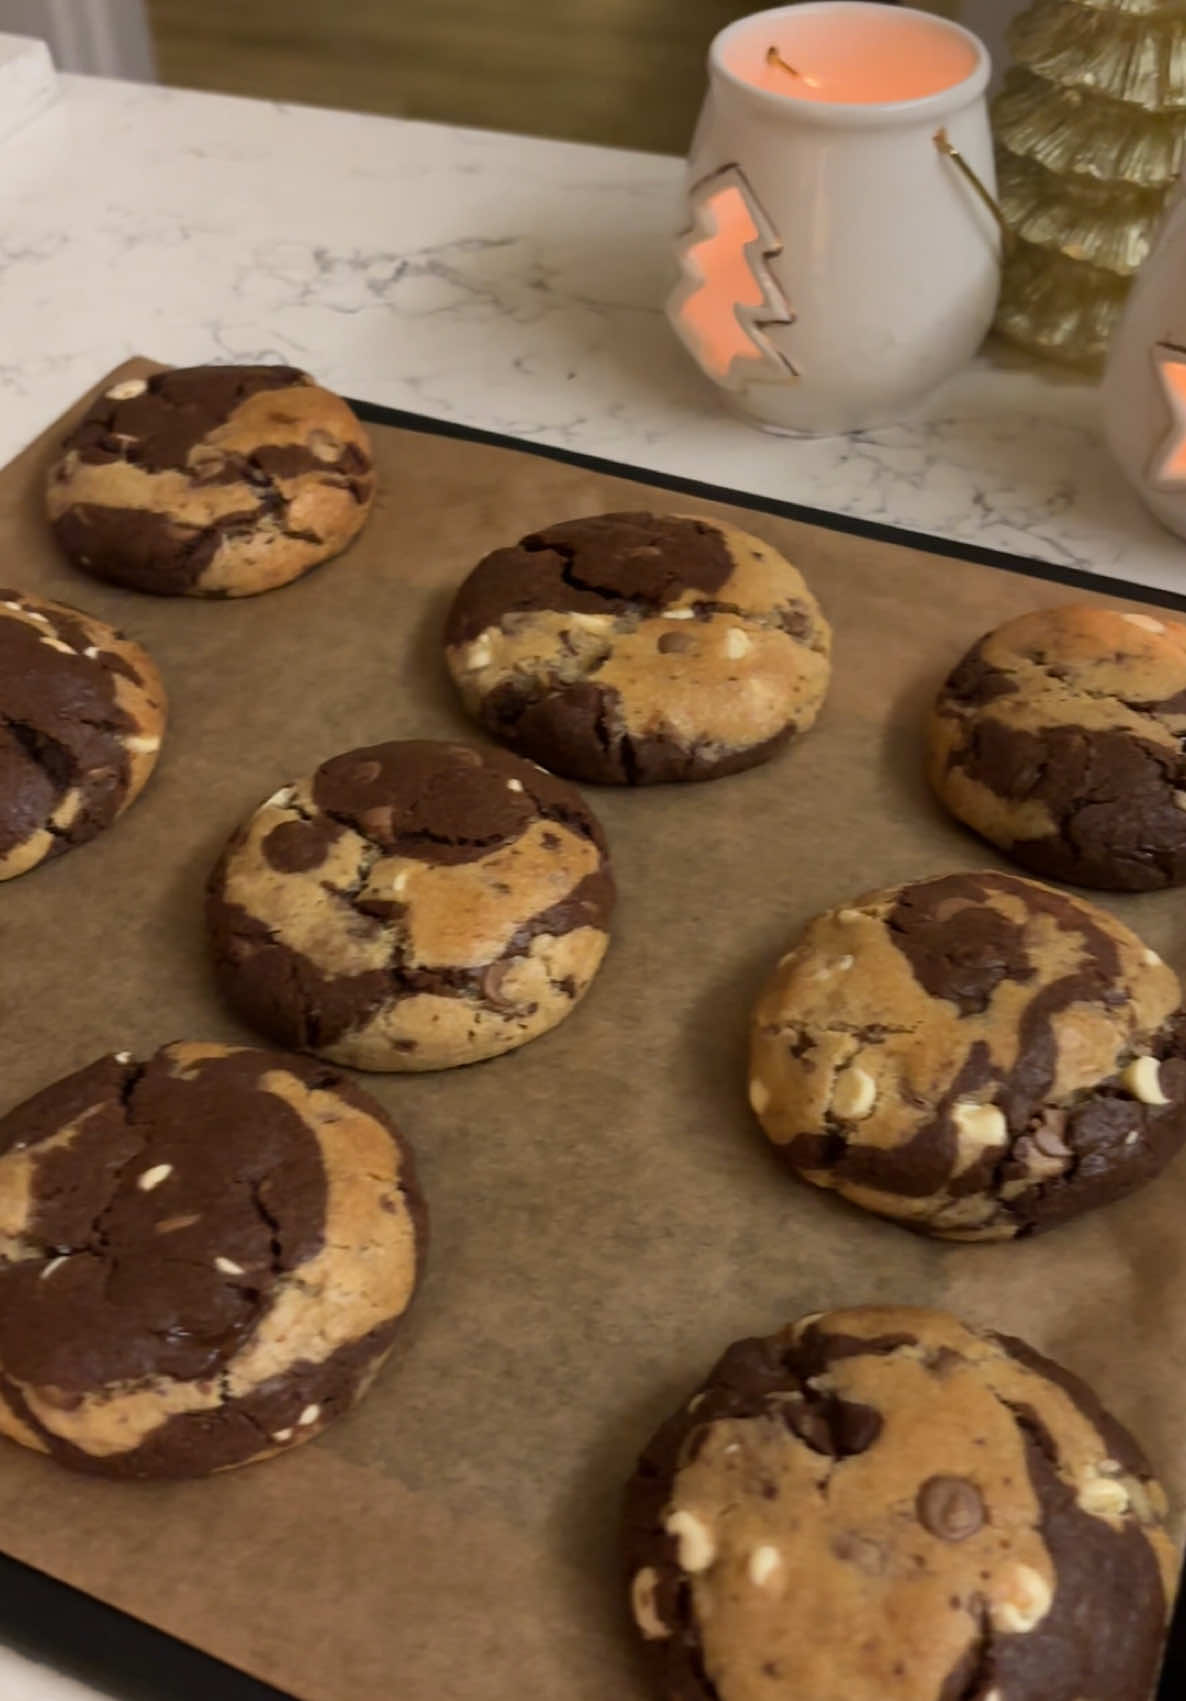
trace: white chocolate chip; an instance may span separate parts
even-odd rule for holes
[[[1140,1131],[1134,1129],[1127,1134],[1124,1141],[1125,1147],[1130,1147],[1138,1143],[1140,1136]]]
[[[835,967],[838,972],[847,972],[854,966],[855,958],[850,954],[842,957],[836,962]]]
[[[1008,1593],[1004,1598],[991,1601],[990,1613],[994,1626],[1003,1632],[1022,1634],[1033,1630],[1049,1611],[1053,1600],[1052,1592],[1045,1580],[1035,1569],[1020,1563],[1014,1569],[1008,1584]]]
[[[793,1327],[792,1333],[794,1341],[799,1342],[809,1329],[813,1327],[823,1319],[825,1313],[818,1312],[805,1315],[796,1321]]]
[[[749,1558],[747,1568],[749,1580],[756,1586],[761,1587],[767,1583],[781,1563],[781,1557],[777,1548],[770,1545],[763,1545],[753,1550]]]
[[[1152,1056],[1144,1056],[1133,1060],[1123,1072],[1122,1082],[1126,1090],[1141,1102],[1153,1106],[1167,1105],[1171,1102],[1163,1093],[1160,1082],[1160,1062]]]
[[[171,1234],[192,1226],[201,1220],[201,1213],[189,1213],[174,1216],[158,1221],[154,1228],[154,1233],[158,1235]]]
[[[690,1414],[695,1412],[707,1397],[703,1391],[694,1396],[688,1403],[685,1410]]]
[[[493,658],[493,647],[488,637],[483,636],[470,645],[465,653],[464,664],[467,670],[473,672],[480,671],[489,666]]]
[[[1129,1495],[1124,1485],[1113,1476],[1103,1476],[1087,1481],[1077,1494],[1077,1504],[1085,1512],[1095,1516],[1123,1516],[1129,1509]]]
[[[1165,632],[1165,627],[1163,623],[1150,616],[1142,614],[1126,613],[1122,617],[1126,622],[1140,629],[1159,634]]]
[[[50,625],[49,618],[39,610],[32,608],[26,608],[24,611],[29,618],[44,625]]]
[[[756,1115],[762,1116],[768,1108],[771,1101],[771,1094],[769,1089],[759,1077],[753,1077],[750,1082],[749,1093],[750,1104]]]
[[[399,895],[403,893],[407,886],[409,878],[409,874],[406,870],[400,872],[393,877],[391,889],[394,894]]]
[[[119,402],[134,399],[146,392],[148,387],[146,380],[138,378],[132,378],[119,383],[105,393],[107,399]]]
[[[331,463],[340,459],[344,446],[341,441],[330,433],[320,428],[314,428],[308,435],[308,445],[313,456],[320,461]]]
[[[173,1171],[173,1166],[167,1163],[163,1163],[152,1167],[140,1174],[136,1183],[139,1190],[146,1192],[152,1191],[166,1180]]]
[[[13,600],[4,600],[0,606],[13,611],[23,612],[23,603]]]
[[[678,1546],[678,1562],[682,1570],[690,1574],[696,1574],[707,1570],[716,1557],[716,1544],[711,1532],[702,1521],[693,1514],[682,1510],[676,1510],[669,1514],[665,1521],[665,1528],[668,1534],[676,1538]]]
[[[92,645],[86,647],[82,653],[87,659],[97,659],[101,653],[98,646]]]
[[[1125,1486],[1131,1507],[1140,1522],[1147,1524],[1154,1521],[1156,1516],[1152,1500],[1145,1487],[1137,1478],[1125,1477]]]
[[[127,751],[137,754],[147,754],[155,752],[159,749],[161,741],[159,736],[143,735],[133,735],[124,740]]]
[[[307,1427],[316,1423],[321,1415],[321,1407],[316,1404],[310,1404],[303,1409],[297,1421],[298,1427]]]
[[[631,1607],[634,1620],[646,1640],[659,1640],[669,1638],[672,1632],[668,1626],[661,1620],[655,1607],[654,1596],[659,1576],[653,1567],[644,1567],[633,1577],[631,1585]]]
[[[132,1052],[122,1051],[114,1054],[114,1060],[119,1064],[126,1065],[132,1062]]]
[[[294,1432],[293,1428],[285,1428],[272,1433],[272,1440],[279,1443],[285,1443],[292,1439]]]
[[[1153,967],[1161,966],[1162,960],[1158,953],[1150,948],[1144,948],[1142,961],[1146,966]]]
[[[952,1120],[957,1131],[958,1163],[957,1174],[971,1167],[987,1150],[1004,1146],[1009,1138],[1005,1116],[996,1106],[961,1102],[952,1107]]]
[[[1173,799],[1175,806],[1181,810],[1186,811],[1186,791],[1176,790],[1173,795]]]
[[[1110,1458],[1106,1458],[1098,1462],[1097,1469],[1101,1475],[1120,1475],[1123,1471],[1123,1465],[1117,1460]]]
[[[585,630],[592,632],[605,632],[612,628],[615,619],[612,615],[591,613],[575,613],[570,616],[571,623]]]
[[[507,789],[519,793],[524,792],[524,786],[522,781],[513,778],[507,781]]]
[[[60,1255],[49,1262],[42,1271],[40,1279],[44,1280],[60,1267],[68,1261],[68,1255]]]
[[[747,634],[739,628],[731,628],[726,635],[724,649],[727,658],[733,660],[742,659],[752,648],[751,641]]]
[[[842,1120],[855,1121],[864,1119],[872,1112],[877,1100],[877,1089],[875,1080],[868,1072],[853,1064],[842,1071],[837,1077],[833,1090],[830,1108],[833,1114]]]
[[[855,924],[866,919],[864,913],[855,909],[847,908],[839,911],[837,917],[838,921],[844,924]]]
[[[60,652],[72,655],[78,654],[71,646],[62,642],[56,638],[49,636],[42,636],[40,640],[43,644]]]
[[[290,803],[294,795],[294,786],[284,786],[272,794],[265,802],[264,807],[284,807]]]
[[[663,612],[661,618],[668,620],[689,620],[695,618],[695,610],[687,607],[670,609]]]
[[[244,1268],[236,1262],[223,1256],[219,1256],[214,1259],[215,1267],[222,1273],[233,1276],[245,1274]]]

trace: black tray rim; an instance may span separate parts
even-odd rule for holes
[[[9,1556],[0,1553],[0,1645],[80,1683],[95,1686],[120,1701],[286,1701],[295,1698],[101,1600]],[[752,493],[399,408],[351,399],[350,404],[365,422],[530,454],[604,475],[641,482],[676,493],[813,525],[833,532],[898,545],[1076,589],[1114,594],[1124,599],[1186,612],[1186,592],[1172,592],[1071,566]],[[1157,1701],[1179,1701],[1186,1692],[1186,1586],[1179,1594]],[[794,455],[794,440],[787,439],[788,459]]]

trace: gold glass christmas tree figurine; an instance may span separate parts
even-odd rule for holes
[[[1090,370],[1100,370],[1132,281],[1147,254],[1181,170],[1186,146],[1186,0],[1035,0],[1013,23],[1008,37],[1016,62],[994,107],[1001,206],[1014,239],[1007,252],[997,328],[1011,340],[1033,352]]]

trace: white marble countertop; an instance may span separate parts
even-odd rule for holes
[[[796,442],[764,436],[727,416],[671,336],[661,315],[680,164],[665,158],[64,76],[50,105],[37,66],[24,65],[30,116],[0,142],[0,458],[13,453],[121,358],[142,352],[173,363],[220,359],[294,362],[345,393],[626,463],[1173,589],[1186,588],[1186,547],[1159,529],[1125,488],[1100,443],[1094,389],[981,362],[949,385],[915,421],[855,438]],[[73,1701],[96,1696],[0,1650],[0,1696],[17,1701]]]
[[[1186,584],[1186,548],[1152,522],[1120,479],[1099,439],[1094,388],[979,362],[937,394],[916,421],[860,436],[807,442],[768,437],[725,414],[662,320],[680,165],[661,157],[63,76],[60,99],[0,143],[0,455],[9,455],[120,358],[139,351],[174,363],[217,358],[291,361],[349,394],[671,473],[1171,588]]]

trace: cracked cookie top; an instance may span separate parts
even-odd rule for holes
[[[606,950],[614,892],[607,846],[598,822],[574,787],[503,751],[411,740],[359,749],[325,761],[311,777],[277,791],[235,834],[208,884],[208,922],[220,985],[245,1020],[274,1039],[356,1067],[379,1070],[428,1070],[476,1061],[521,1045],[560,1022],[587,990]]]
[[[12,589],[0,588],[0,880],[12,878],[92,837],[111,824],[142,790],[156,764],[165,722],[165,691],[153,661],[137,643],[81,611]]]
[[[830,629],[801,575],[768,544],[717,521],[685,516],[622,512],[557,524],[487,556],[459,588],[444,634],[449,668],[468,709],[498,740],[558,773],[593,783],[644,784],[712,778],[758,764],[791,735],[811,728],[830,678]]]
[[[870,895],[817,918],[771,976],[752,1017],[750,1101],[768,1137],[802,1178],[912,1227],[950,1240],[1006,1239],[1043,1229],[1122,1196],[1157,1175],[1186,1139],[1186,1029],[1177,977],[1133,932],[1093,905],[1019,877],[987,873],[953,875]]]
[[[934,790],[954,815],[1035,874],[1095,888],[1146,891],[1186,882],[1186,624],[1162,616],[1073,604],[1035,612],[1009,622],[980,640],[949,677],[934,708],[929,729],[929,773]]]
[[[625,1544],[632,1610],[666,1701],[798,1701],[815,1696],[865,1701],[1146,1701],[1155,1680],[1178,1566],[1164,1527],[1166,1500],[1137,1444],[1080,1380],[1017,1340],[966,1327],[940,1312],[863,1307],[805,1319],[769,1338],[740,1341],[728,1350],[697,1394],[656,1433],[641,1458],[625,1499]]]
[[[326,1067],[280,1054],[214,1045],[174,1044],[140,1064],[126,1052],[101,1058],[0,1118],[0,1432],[80,1469],[119,1477],[188,1476],[241,1464],[311,1438],[365,1391],[412,1296],[424,1248],[426,1219],[408,1151],[379,1105]]]
[[[68,437],[48,479],[48,513],[62,547],[74,563],[97,578],[153,594],[228,597],[250,595],[283,585],[347,547],[367,518],[374,492],[370,445],[365,431],[346,403],[292,367],[227,365],[181,368],[119,382],[98,398]]]

